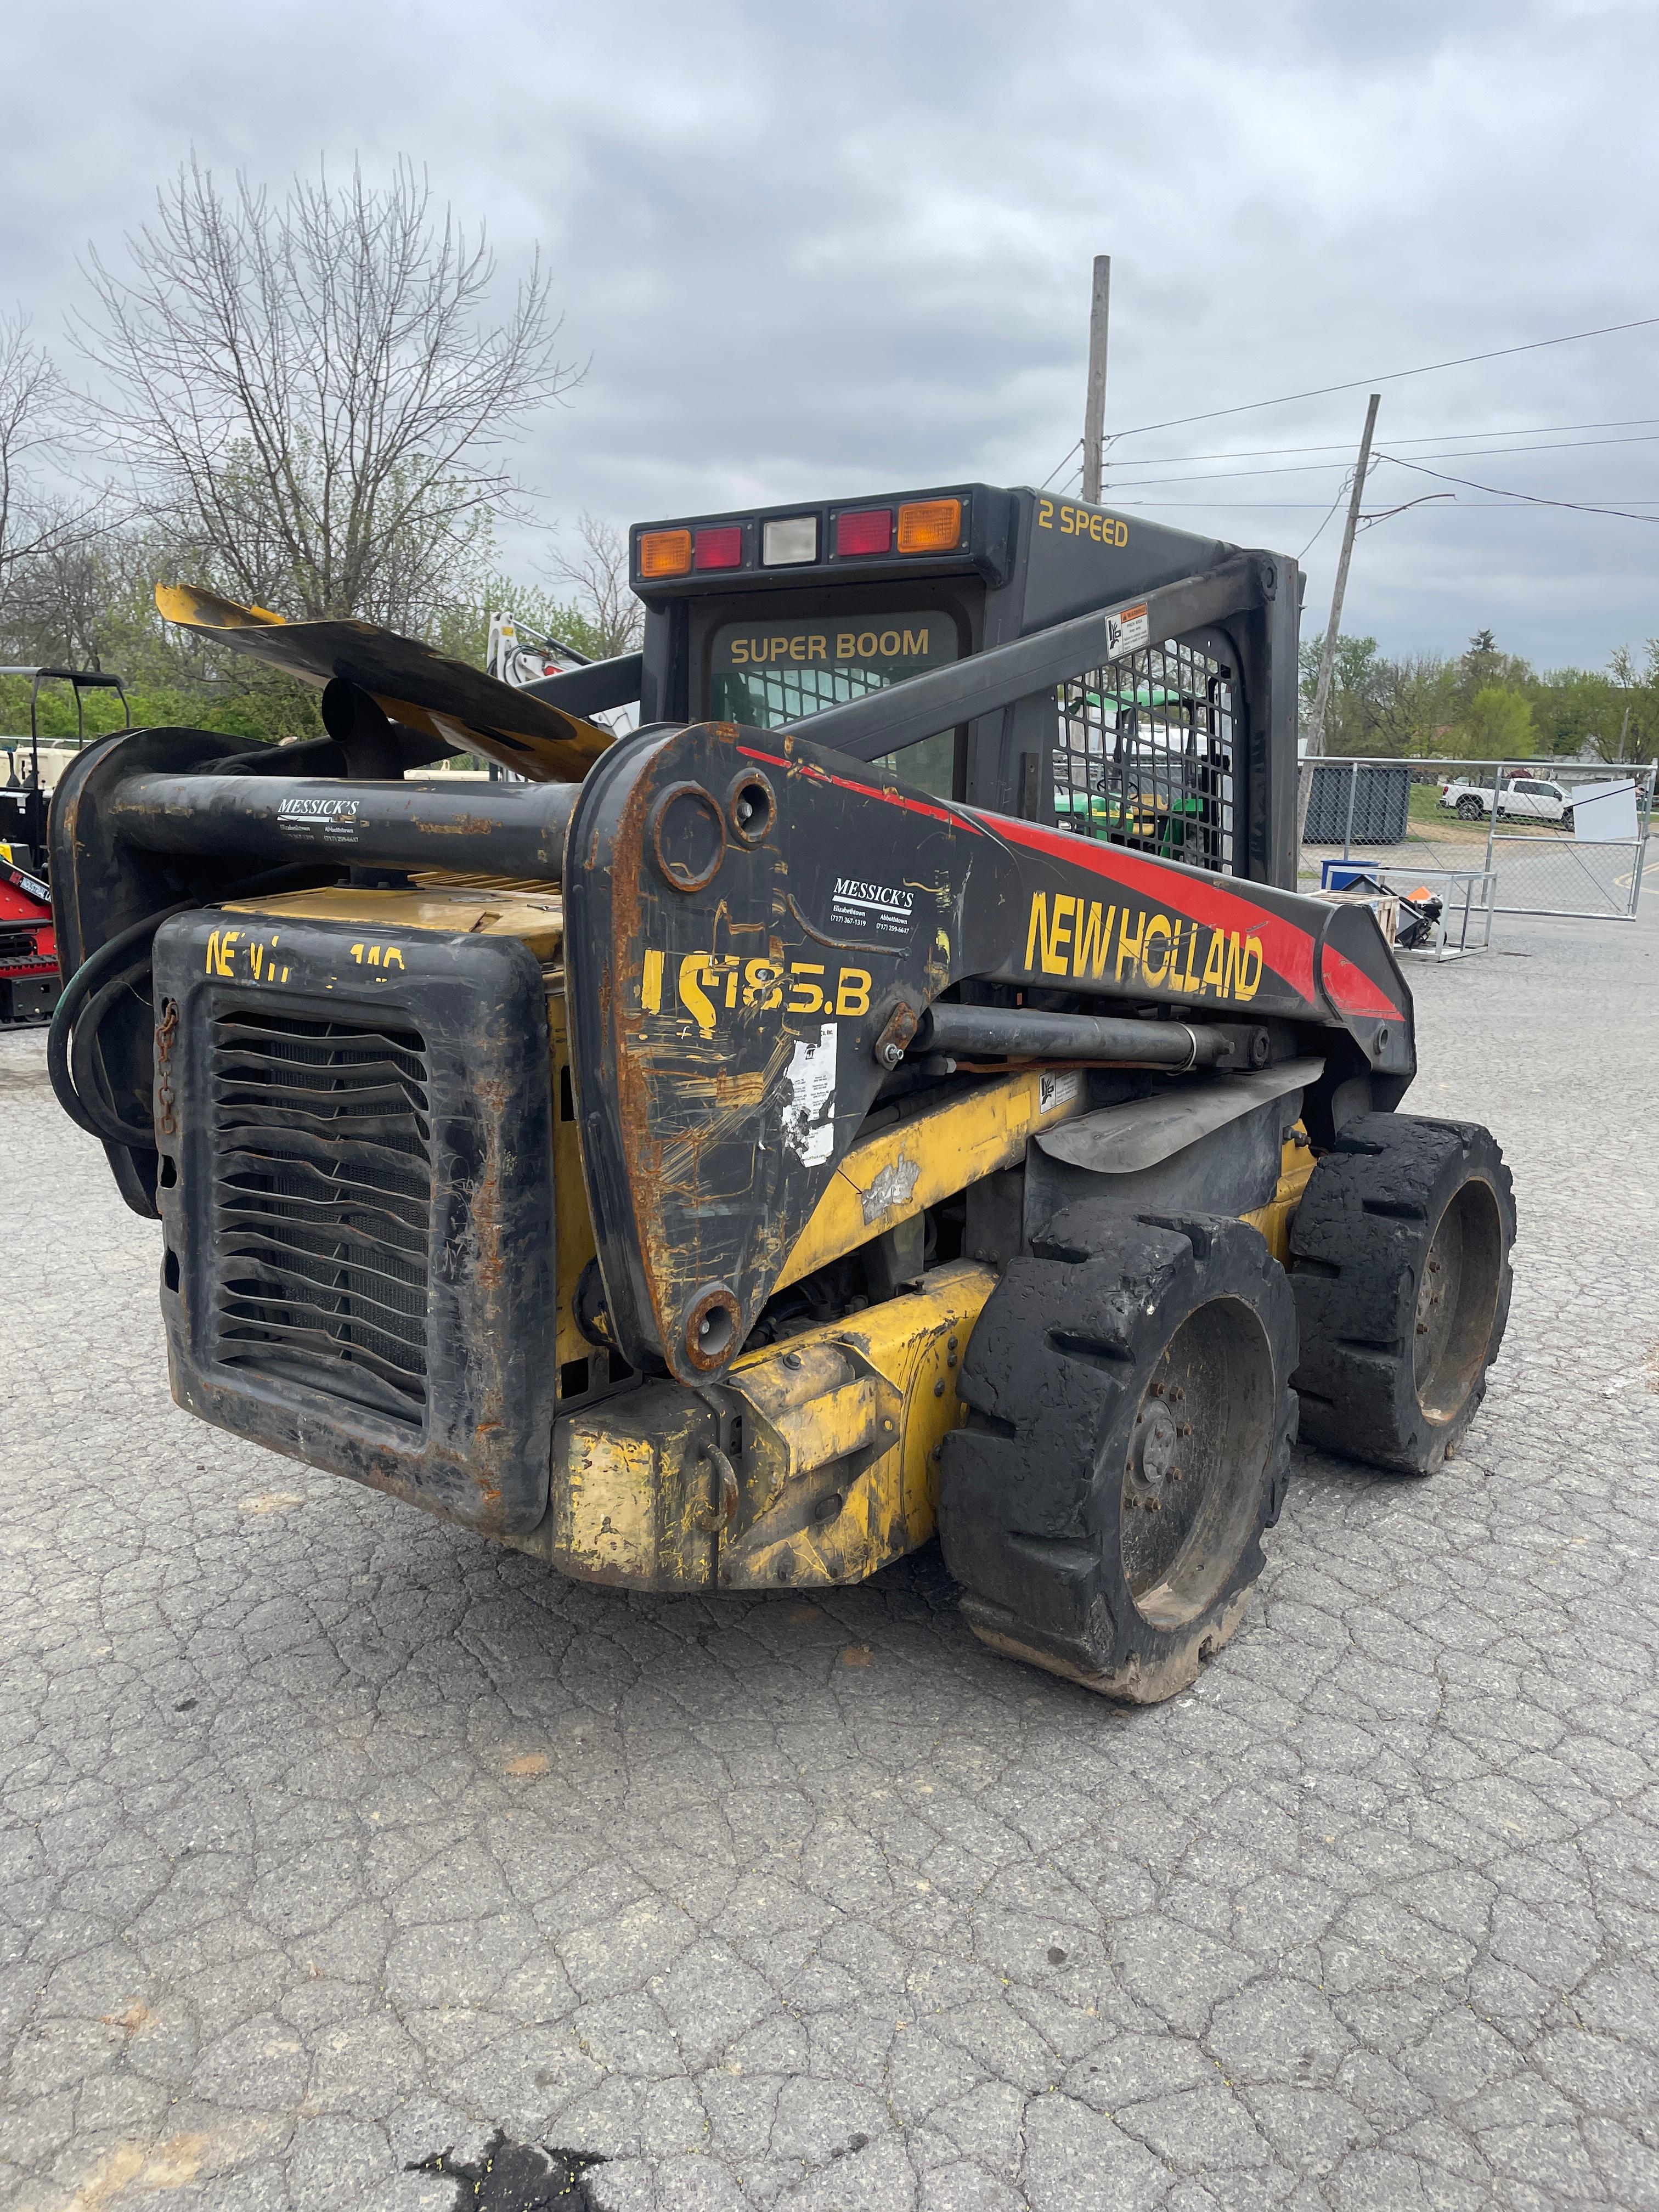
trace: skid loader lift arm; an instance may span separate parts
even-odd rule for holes
[[[577,1098],[611,1328],[626,1356],[695,1382],[723,1372],[741,1347],[895,1066],[934,1003],[969,982],[1000,997],[1012,1039],[1021,998],[1032,989],[1142,1008],[1149,1065],[1169,1065],[1168,1018],[1336,1032],[1329,1058],[1346,1075],[1360,1067],[1397,1096],[1415,1072],[1409,994],[1370,913],[1336,908],[943,802],[802,738],[708,725],[620,747],[590,774],[572,820],[564,881]],[[1132,1043],[1109,1056],[1135,1065]]]

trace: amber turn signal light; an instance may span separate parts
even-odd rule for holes
[[[692,564],[692,533],[687,529],[642,532],[637,542],[638,574],[644,579],[675,576],[690,573]]]
[[[959,499],[951,498],[902,504],[898,510],[897,550],[902,554],[949,550],[957,548],[961,532],[962,503]]]

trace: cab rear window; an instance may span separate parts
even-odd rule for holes
[[[957,622],[945,611],[925,610],[902,614],[853,612],[826,618],[735,622],[720,627],[709,641],[709,718],[765,729],[779,727],[958,659]],[[907,747],[884,762],[908,782],[939,796],[954,796],[956,738],[947,732]]]

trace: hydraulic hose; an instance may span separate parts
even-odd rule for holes
[[[154,1127],[128,1123],[120,1119],[111,1097],[98,1044],[101,1023],[119,998],[130,989],[137,993],[151,975],[148,951],[104,983],[75,1024],[70,1054],[70,1071],[73,1091],[96,1127],[96,1133],[102,1139],[139,1149],[155,1149]]]
[[[149,944],[164,921],[199,904],[195,899],[178,902],[117,933],[82,963],[65,986],[53,1015],[47,1039],[47,1067],[54,1094],[64,1110],[83,1131],[102,1141],[153,1150],[153,1130],[123,1122],[108,1097],[101,1070],[93,1057],[99,1027],[117,997],[149,968]],[[82,1023],[82,1012],[95,992],[89,1020]],[[141,960],[129,957],[141,945],[146,948]],[[82,1034],[75,1037],[72,1054],[71,1035],[79,1025]],[[79,1085],[82,1078],[88,1079],[84,1097]]]
[[[66,983],[52,1020],[47,1043],[47,1070],[58,1103],[80,1128],[100,1140],[137,1149],[154,1150],[154,1129],[123,1121],[111,1097],[98,1046],[100,1026],[125,990],[139,988],[149,970],[149,943],[163,922],[204,902],[189,897],[176,902],[119,932],[89,957]],[[295,886],[300,879],[319,875],[319,863],[307,860],[268,871],[216,893],[216,899],[244,897]],[[339,872],[331,866],[323,871],[331,880]]]

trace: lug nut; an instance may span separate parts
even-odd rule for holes
[[[1184,1399],[1184,1389],[1178,1385],[1170,1387],[1168,1395],[1172,1402],[1179,1402]]]
[[[1188,1437],[1193,1434],[1192,1424],[1184,1422],[1177,1425],[1176,1429],[1176,1435],[1181,1437]]]
[[[1164,1479],[1166,1482],[1177,1482],[1181,1480],[1182,1471],[1179,1466],[1171,1466],[1166,1472]]]
[[[1416,1324],[1416,1334],[1420,1336],[1428,1333],[1428,1324],[1420,1322]]]
[[[945,1379],[941,1378],[935,1381],[933,1387],[933,1395],[937,1397],[942,1397],[945,1394]]]
[[[1155,1380],[1148,1385],[1149,1395],[1161,1399],[1165,1394],[1165,1387],[1161,1382]]]

